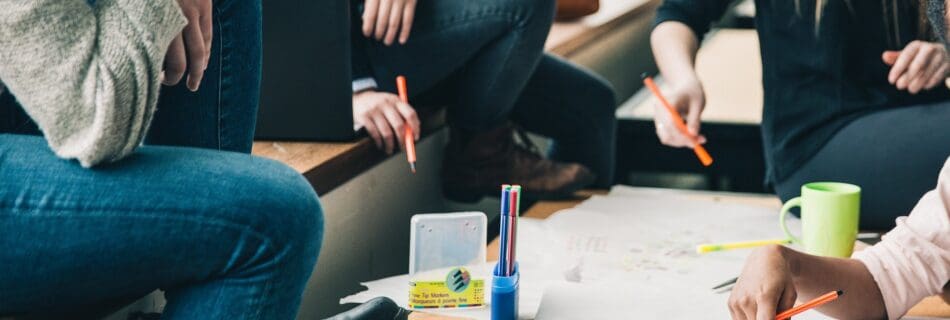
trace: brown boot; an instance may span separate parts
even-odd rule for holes
[[[463,202],[474,202],[485,196],[499,196],[501,184],[518,184],[522,186],[523,196],[532,199],[561,199],[571,197],[573,193],[593,183],[596,177],[589,169],[577,163],[562,163],[546,159],[514,141],[513,130],[510,126],[504,126],[487,132],[467,134],[453,129],[444,157],[442,174],[444,195],[451,200]]]

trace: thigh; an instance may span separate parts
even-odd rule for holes
[[[395,76],[404,74],[409,81],[410,95],[426,92],[436,87],[442,82],[463,70],[472,59],[481,53],[482,49],[497,40],[510,34],[519,27],[519,23],[532,16],[536,11],[545,9],[544,1],[530,0],[441,0],[437,1],[418,1],[414,22],[409,39],[405,45],[396,44],[387,46],[373,38],[357,37],[362,41],[379,87],[385,91],[395,92]],[[465,85],[488,85],[468,83],[460,85],[459,90],[465,90]]]
[[[304,180],[294,171],[271,161],[242,154],[185,148],[145,147],[124,161],[86,170],[74,162],[55,158],[41,137],[0,134],[0,262],[0,314],[65,310],[130,296],[143,295],[157,288],[175,289],[226,277],[238,279],[254,277],[263,270],[243,270],[275,254],[268,249],[313,230],[320,221],[319,211],[294,215],[317,207],[315,195]]]
[[[828,180],[856,184],[862,188],[861,214],[861,228],[875,230],[888,230],[894,226],[894,219],[899,216],[907,215],[923,194],[935,187],[940,169],[950,154],[950,131],[946,128],[950,120],[950,103],[943,103],[892,109],[872,113],[858,118],[843,128],[814,156],[801,168],[784,181],[776,184],[776,190],[782,199],[786,200],[799,194],[801,185],[808,182]]]
[[[252,143],[260,92],[261,62],[261,0],[220,0],[214,2],[213,27],[213,41],[210,60],[198,91],[193,93],[186,88],[184,79],[176,86],[164,87],[160,95],[158,107],[146,143],[156,145],[186,146],[249,153]]]

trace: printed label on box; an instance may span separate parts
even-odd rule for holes
[[[464,308],[479,307],[484,305],[484,279],[473,279],[470,273],[464,268],[455,268],[446,275],[445,281],[410,281],[409,307],[413,309],[444,308]]]

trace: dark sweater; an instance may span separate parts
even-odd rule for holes
[[[351,26],[350,30],[351,36],[351,56],[352,80],[364,78],[372,78],[374,75],[366,50],[367,41],[370,41],[363,35],[362,28],[362,16],[364,4],[362,0],[350,0],[351,8]]]
[[[828,0],[816,34],[814,0],[801,0],[800,11],[796,10],[793,0],[756,0],[756,24],[760,41],[763,70],[764,103],[762,131],[766,156],[768,182],[781,182],[805,163],[840,129],[856,118],[878,110],[935,102],[950,98],[950,90],[942,86],[914,95],[898,90],[886,80],[890,67],[881,62],[881,53],[886,50],[900,50],[911,41],[925,38],[919,35],[919,13],[913,1],[896,1],[896,9],[890,1],[854,0]],[[666,21],[678,21],[687,25],[701,38],[709,29],[712,22],[719,20],[732,0],[666,0],[658,10],[656,24]]]

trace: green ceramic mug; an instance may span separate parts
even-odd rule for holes
[[[851,256],[858,231],[861,187],[851,184],[831,182],[815,182],[803,185],[801,189],[801,196],[792,199],[785,203],[780,213],[780,224],[786,235],[796,243],[803,246],[807,253],[821,256],[846,258]],[[786,215],[792,207],[801,207],[802,235],[801,239],[790,233],[786,225]]]

